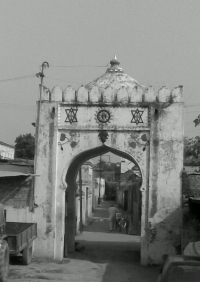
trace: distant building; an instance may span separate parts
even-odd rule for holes
[[[76,233],[78,234],[80,230],[80,210],[81,208],[80,203],[80,199],[82,202],[82,224],[86,226],[87,221],[92,215],[92,200],[93,196],[92,191],[93,191],[92,184],[92,166],[93,166],[92,162],[85,162],[81,167],[81,177],[82,195],[82,199],[81,200],[80,194],[80,189],[79,174],[77,175],[76,184],[77,182],[76,199]]]
[[[16,146],[10,145],[8,144],[0,141],[0,158],[3,159],[14,159],[15,147]]]
[[[0,200],[1,204],[3,204],[6,211],[6,218],[8,222],[33,222],[34,207],[34,178],[35,178],[33,161],[16,159],[14,160],[10,160],[0,159]]]

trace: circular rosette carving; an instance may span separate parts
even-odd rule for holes
[[[112,119],[112,115],[109,109],[104,108],[100,108],[100,110],[99,108],[95,115],[95,119],[98,124],[99,122],[99,125],[108,125],[106,124],[110,123],[111,119]]]

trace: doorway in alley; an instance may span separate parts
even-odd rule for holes
[[[102,240],[106,243],[110,240],[119,245],[131,241],[133,246],[140,244],[141,224],[141,209],[142,197],[140,189],[142,184],[142,174],[138,163],[128,154],[118,150],[102,145],[102,146],[83,152],[76,157],[74,159],[70,165],[66,176],[66,180],[68,187],[66,194],[66,213],[65,256],[69,256],[70,253],[74,253],[75,249],[83,247],[89,244],[92,253],[90,242]],[[109,233],[108,210],[111,205],[116,207],[123,220],[115,228],[110,235]]]

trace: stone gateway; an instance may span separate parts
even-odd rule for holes
[[[157,92],[151,87],[147,88],[123,72],[116,57],[110,61],[111,65],[101,77],[86,85],[80,87],[76,92],[70,85],[63,91],[58,85],[50,91],[43,86],[41,99],[38,103],[36,130],[37,147],[36,152],[36,174],[41,175],[35,179],[35,203],[38,207],[35,210],[34,218],[38,225],[38,237],[33,256],[53,260],[62,261],[64,255],[74,251],[75,233],[75,195],[77,187],[76,178],[80,166],[90,159],[104,153],[110,152],[127,159],[134,163],[139,167],[142,178],[142,183],[140,190],[142,195],[141,204],[141,265],[160,264],[164,254],[177,254],[181,246],[181,173],[183,166],[183,145],[184,131],[183,120],[184,108],[181,85],[171,91],[164,86]]]

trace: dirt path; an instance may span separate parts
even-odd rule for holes
[[[14,281],[17,282],[30,282],[49,281],[56,282],[60,281],[73,282],[128,282],[132,281],[137,282],[156,282],[160,267],[144,267],[140,266],[140,237],[114,232],[111,233],[108,231],[107,210],[110,203],[104,201],[95,211],[91,224],[84,228],[84,232],[76,236],[76,240],[79,244],[80,250],[64,260],[61,264],[42,262],[33,262],[28,266],[18,265],[20,264],[11,265],[10,270],[9,278],[8,282]]]

